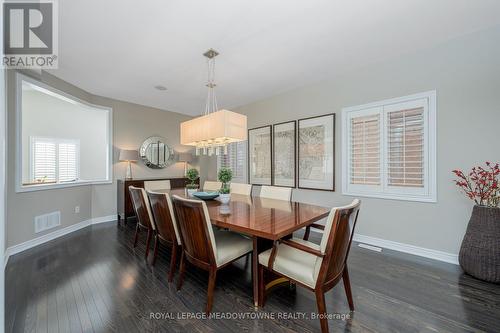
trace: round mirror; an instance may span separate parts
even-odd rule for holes
[[[164,168],[170,164],[173,154],[170,147],[165,143],[165,139],[156,135],[145,140],[140,147],[139,154],[146,165],[151,168],[158,169]]]

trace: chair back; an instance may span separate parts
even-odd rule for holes
[[[285,187],[267,186],[262,186],[261,188],[260,195],[258,196],[265,198],[281,200],[289,201],[291,200],[291,196],[292,190],[293,189]]]
[[[131,199],[138,223],[142,226],[146,228],[155,230],[155,226],[153,217],[150,206],[149,200],[147,196],[146,191],[142,188],[135,187],[133,186],[129,186],[129,190]]]
[[[356,198],[352,203],[346,206],[333,208],[329,214],[323,235],[320,245],[320,250],[325,256],[322,262],[318,278],[318,283],[327,283],[338,278],[343,272],[348,256],[359,212],[361,202]]]
[[[160,237],[175,244],[181,244],[180,237],[178,232],[170,196],[166,193],[159,193],[147,191],[155,224],[156,230]]]
[[[171,189],[171,187],[170,180],[157,180],[153,181],[144,181],[144,188],[148,191],[162,190],[162,189],[166,190]]]
[[[187,199],[182,198],[176,195],[172,195],[172,200],[176,219],[183,249],[189,261],[196,265],[207,268],[216,265],[216,245],[212,227],[206,204],[204,201]]]
[[[221,189],[222,185],[222,183],[217,181],[205,181],[203,187],[203,191],[217,191]]]
[[[236,194],[247,195],[247,196],[251,195],[252,188],[252,184],[236,183],[231,182],[230,187],[230,192]]]

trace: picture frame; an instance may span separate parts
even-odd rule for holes
[[[248,130],[248,176],[249,184],[256,185],[272,185],[272,126],[270,125],[254,128]]]
[[[331,191],[335,191],[335,113],[300,119],[298,121],[297,140],[298,150],[297,180],[298,188]]]
[[[273,136],[272,140],[273,144],[272,162],[272,177],[274,186],[278,186],[295,188],[297,183],[296,179],[297,171],[297,154],[296,150],[297,134],[297,121],[293,120],[276,124],[273,125]]]

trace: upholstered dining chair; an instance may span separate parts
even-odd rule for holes
[[[251,195],[252,188],[252,184],[236,183],[231,182],[230,187],[230,189],[231,193],[236,194],[247,195],[247,196]]]
[[[203,187],[203,191],[217,191],[221,189],[222,185],[222,183],[217,181],[205,181]]]
[[[172,282],[175,271],[177,258],[177,253],[181,245],[180,237],[178,232],[174,214],[172,202],[168,193],[159,193],[147,191],[152,212],[154,219],[155,228],[156,232],[154,234],[154,246],[152,264],[154,267],[156,259],[159,245],[160,243],[171,246],[171,255],[170,268],[167,281]]]
[[[209,278],[207,292],[207,301],[205,311],[207,314],[211,311],[217,271],[238,259],[248,254],[252,251],[252,241],[239,234],[228,231],[213,231],[207,207],[205,201],[186,199],[173,195],[172,199],[182,245],[182,251],[180,269],[177,288],[179,291],[182,287],[186,266],[186,260],[191,264],[209,272]]]
[[[287,278],[299,285],[315,292],[322,333],[328,333],[328,325],[324,293],[333,288],[342,278],[350,310],[354,311],[354,307],[347,265],[347,260],[360,207],[360,201],[356,198],[350,205],[334,208],[330,212],[324,227],[324,232],[320,244],[318,245],[307,240],[294,238],[287,240],[275,241],[272,248],[259,254],[259,302],[263,307],[265,300],[264,270],[268,270]],[[320,225],[312,225],[317,228]]]
[[[282,200],[289,201],[291,200],[292,189],[287,187],[266,186],[264,184],[261,188],[260,195],[258,196],[265,198]]]
[[[135,248],[137,245],[138,238],[141,228],[147,230],[147,235],[145,257],[147,259],[149,252],[151,238],[155,231],[155,227],[153,217],[150,206],[149,201],[145,189],[132,186],[129,186],[129,190],[131,199],[133,206],[137,219],[137,223],[133,246]]]
[[[171,189],[171,187],[170,180],[153,180],[151,181],[144,181],[144,188],[147,190],[145,191],[165,190]]]

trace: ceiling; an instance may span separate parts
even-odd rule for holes
[[[347,71],[435,45],[465,34],[500,24],[500,0],[301,0],[257,0],[247,1],[225,0],[147,0],[65,0],[59,2],[59,69],[50,71],[54,75],[94,94],[192,115],[199,115],[204,109],[206,94],[206,63],[202,53],[212,47],[221,53],[217,58],[216,77],[219,107],[228,108],[242,105],[321,80],[330,79]],[[158,84],[167,87],[166,92],[155,89]]]

